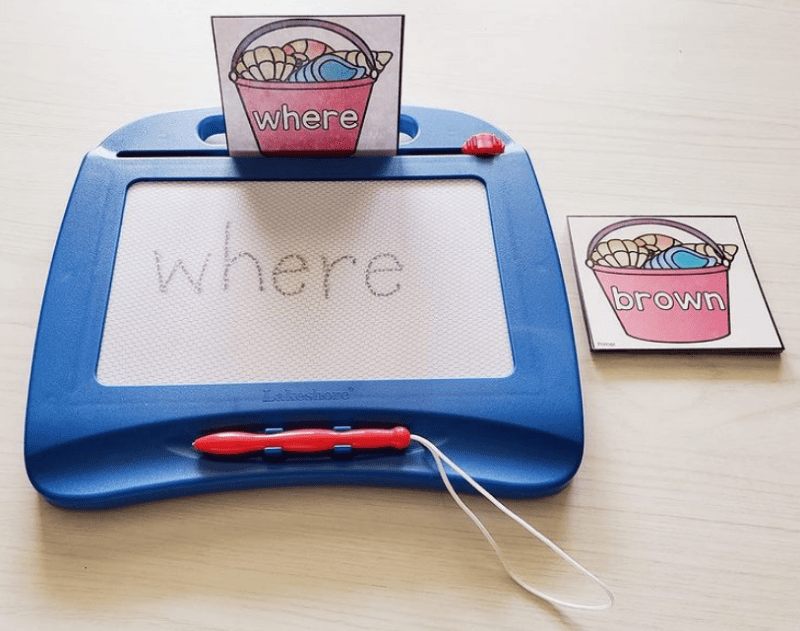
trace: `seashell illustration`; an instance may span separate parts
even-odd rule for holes
[[[293,55],[287,55],[281,47],[260,46],[244,52],[235,67],[235,75],[230,78],[235,81],[236,76],[253,81],[284,81],[292,74],[298,62]]]
[[[693,244],[686,244],[686,247],[691,249],[701,254],[714,259],[717,265],[718,264],[730,265],[738,250],[738,246],[734,244],[719,244],[719,247],[724,251],[725,259],[721,261],[719,256],[715,250],[708,243],[697,243]]]
[[[714,266],[718,263],[715,258],[704,255],[692,249],[681,245],[677,245],[667,249],[647,261],[644,266],[647,269],[694,269]]]
[[[302,65],[323,55],[334,51],[328,44],[317,40],[309,39],[299,39],[286,43],[282,48],[285,53],[294,57],[297,61],[298,65]]]
[[[332,54],[327,54],[319,57],[301,67],[289,77],[288,82],[313,82],[346,81],[363,78],[366,74],[366,68],[352,64]]]
[[[620,268],[641,268],[648,259],[649,254],[647,248],[629,239],[611,239],[598,244],[587,263],[590,268],[596,265]]]
[[[365,54],[359,50],[351,50],[349,51],[334,51],[333,54],[338,56],[354,65],[369,69],[369,65]],[[372,51],[374,65],[379,73],[383,70],[392,58],[392,53],[389,51],[382,51],[380,52]]]
[[[649,252],[654,253],[666,250],[676,245],[680,245],[680,242],[676,239],[668,235],[653,233],[649,233],[640,236],[634,239],[637,244],[646,248]]]

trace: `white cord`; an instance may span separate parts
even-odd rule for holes
[[[437,467],[445,486],[455,502],[469,517],[489,543],[509,576],[520,586],[533,595],[553,605],[585,610],[603,610],[612,607],[615,601],[613,594],[607,585],[532,526],[500,502],[450,459],[434,444],[426,438],[412,434],[410,438],[427,448],[433,456]],[[535,588],[519,577],[515,571],[509,566],[499,545],[482,522],[463,501],[454,489],[443,465],[443,461],[499,510],[514,521],[567,562],[602,588],[606,595],[607,602],[596,604],[585,604],[566,601],[546,594]]]

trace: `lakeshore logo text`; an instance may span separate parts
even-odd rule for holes
[[[353,386],[340,391],[327,391],[314,389],[308,390],[302,390],[282,389],[278,390],[266,389],[263,392],[262,402],[270,403],[275,402],[325,401],[342,400],[350,399],[354,390]]]

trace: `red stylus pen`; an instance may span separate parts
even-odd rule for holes
[[[410,444],[410,433],[407,428],[399,426],[392,429],[361,429],[341,431],[322,429],[306,429],[292,430],[271,434],[265,434],[231,431],[214,433],[200,437],[193,442],[193,447],[203,453],[213,455],[241,455],[277,447],[287,452],[300,453],[309,453],[329,451],[341,446],[348,446],[354,449],[374,449],[393,448],[399,450],[405,449]]]

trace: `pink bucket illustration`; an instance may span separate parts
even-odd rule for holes
[[[230,78],[235,84],[259,149],[263,154],[278,155],[310,155],[341,156],[353,154],[357,147],[373,86],[379,73],[372,52],[360,36],[339,24],[317,19],[285,19],[265,25],[253,31],[242,40],[232,56]],[[366,67],[364,77],[347,80],[325,80],[313,82],[290,82],[279,78],[267,80],[250,80],[241,76],[237,71],[250,45],[268,33],[292,27],[312,27],[332,32],[345,38],[356,46]]]
[[[733,255],[699,230],[679,222],[666,219],[648,217],[621,221],[606,227],[594,236],[587,249],[587,265],[591,267],[624,331],[628,336],[645,341],[675,343],[707,342],[723,338],[730,334],[730,310],[728,272]],[[600,264],[592,258],[606,237],[616,230],[630,226],[651,224],[667,226],[681,231],[701,240],[698,248],[709,254],[709,266],[686,269],[649,269],[639,266],[619,266]],[[651,256],[642,245],[636,252],[621,240],[616,240],[631,258]],[[635,242],[627,239],[628,244]],[[641,265],[641,258],[636,262]]]

